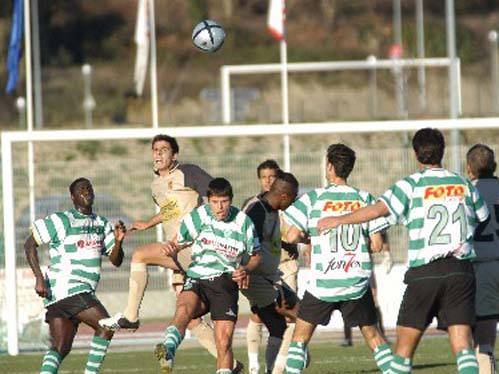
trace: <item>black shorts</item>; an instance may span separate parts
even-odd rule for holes
[[[87,293],[80,293],[60,300],[48,306],[45,319],[45,323],[50,323],[50,320],[57,318],[65,318],[77,325],[81,322],[75,316],[82,311],[99,305],[104,308],[94,294],[86,292]]]
[[[308,292],[305,293],[299,307],[298,314],[298,318],[315,325],[327,325],[334,310],[339,310],[342,314],[344,323],[346,327],[363,326],[375,325],[377,322],[377,316],[371,290],[368,288],[363,296],[358,299],[333,302],[328,302],[320,300]]]
[[[460,324],[473,326],[475,322],[475,312],[474,308],[475,296],[475,279],[471,261],[457,259],[452,257],[437,260],[425,265],[410,269],[406,272],[404,281],[407,285],[400,308],[397,325],[424,330],[436,316],[438,320],[438,327],[443,328]]]
[[[204,304],[211,315],[211,320],[224,320],[237,321],[239,289],[237,283],[233,281],[230,275],[225,274],[218,277],[207,279],[203,279],[187,278],[184,284],[182,292],[190,291],[196,293]],[[201,316],[193,316],[196,318]]]

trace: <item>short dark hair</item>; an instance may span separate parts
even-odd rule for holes
[[[439,165],[441,162],[444,154],[445,146],[445,142],[443,134],[438,129],[428,128],[424,128],[417,131],[414,135],[412,141],[412,145],[415,152],[417,160],[424,165]]]
[[[280,168],[277,162],[273,159],[267,159],[258,165],[257,170],[257,176],[259,179],[261,170],[266,169],[280,170]]]
[[[467,158],[467,162],[474,177],[478,178],[487,177],[492,177],[496,169],[495,155],[493,150],[486,145],[482,144],[476,144],[469,149],[466,156]]]
[[[328,147],[327,152],[327,161],[333,165],[336,176],[345,179],[349,176],[354,167],[356,159],[355,151],[343,144],[339,143],[335,144],[332,144]]]
[[[280,193],[283,192],[288,192],[289,187],[292,193],[296,195],[298,194],[299,186],[299,182],[292,173],[286,172],[279,170],[276,179],[272,185],[270,190],[275,190]]]
[[[91,186],[91,184],[90,180],[84,177],[80,177],[76,179],[70,184],[69,189],[70,194],[73,195],[75,191],[78,184],[85,182],[89,183]]]
[[[217,196],[220,197],[225,196],[229,196],[231,200],[233,197],[233,191],[232,187],[230,183],[227,179],[220,177],[216,178],[215,178],[209,183],[207,191],[207,197],[209,198],[213,196]]]
[[[152,145],[150,146],[154,147],[154,144],[159,141],[164,141],[169,143],[171,148],[173,152],[173,154],[175,154],[179,153],[179,146],[176,139],[175,138],[165,134],[159,134],[155,136],[154,136],[152,140]]]

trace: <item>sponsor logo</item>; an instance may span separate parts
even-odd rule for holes
[[[166,222],[174,220],[180,217],[181,214],[179,205],[176,199],[172,198],[170,199],[166,199],[161,203],[161,207],[160,209],[162,217],[163,222]]]
[[[424,195],[424,200],[431,199],[445,199],[451,197],[463,199],[465,192],[465,185],[440,185],[438,186],[429,186],[425,188]]]
[[[99,237],[98,239],[94,239],[80,240],[76,243],[77,247],[81,249],[83,248],[94,249],[101,249],[102,247],[102,241]]]
[[[220,252],[230,257],[237,257],[238,253],[238,248],[230,245],[229,244],[220,242],[215,240],[211,240],[207,238],[203,237],[202,239],[201,237],[201,243],[205,246],[211,246],[215,251]]]
[[[363,204],[359,201],[326,201],[324,204],[322,211],[327,212],[350,212],[359,209],[362,205]]]
[[[342,270],[346,273],[348,273],[350,269],[361,268],[361,262],[355,259],[356,254],[351,253],[347,253],[341,259],[335,258],[331,259],[328,264],[324,271],[324,275],[325,274],[331,271],[335,271]]]

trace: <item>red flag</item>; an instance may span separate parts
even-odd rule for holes
[[[267,22],[267,29],[276,39],[280,41],[285,38],[285,30],[284,26],[285,20],[285,0],[270,0],[269,5],[268,17]]]

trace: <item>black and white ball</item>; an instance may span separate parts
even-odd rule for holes
[[[203,20],[194,27],[192,34],[192,39],[193,43],[196,47],[204,52],[211,53],[215,52],[220,49],[224,42],[226,36],[225,31],[221,25],[214,21],[210,20]]]

